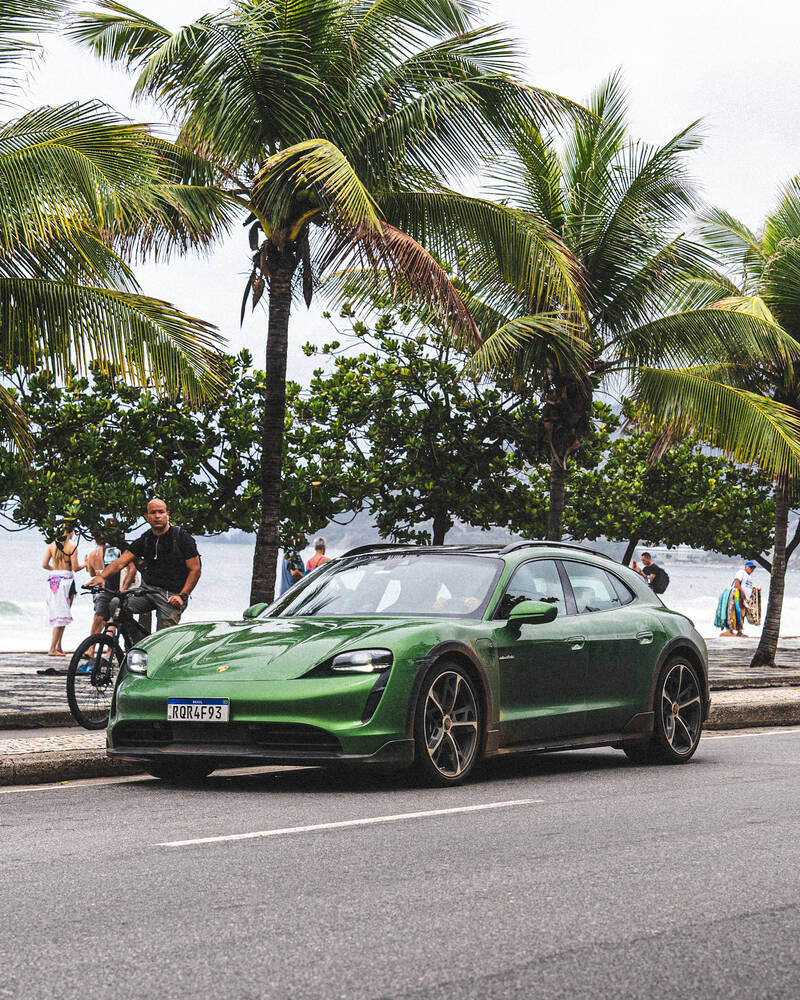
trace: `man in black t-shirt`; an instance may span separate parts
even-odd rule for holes
[[[664,569],[653,562],[651,555],[647,552],[643,552],[642,557],[642,567],[640,568],[634,560],[632,568],[638,573],[643,576],[653,592],[659,594],[664,592],[669,582],[669,578]]]
[[[148,503],[145,517],[151,528],[140,537],[129,544],[123,554],[89,581],[89,585],[98,585],[135,560],[142,572],[144,593],[130,598],[127,603],[128,610],[135,615],[155,609],[158,630],[177,624],[201,575],[201,563],[194,538],[182,528],[171,525],[167,505],[162,499],[154,498]]]

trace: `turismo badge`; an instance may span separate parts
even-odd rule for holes
[[[217,668],[217,672],[222,672],[226,671],[231,668],[230,667],[229,665],[222,665]]]

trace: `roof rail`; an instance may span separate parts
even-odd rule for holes
[[[389,549],[405,549],[412,548],[427,551],[439,552],[443,551],[489,553],[499,553],[501,546],[489,544],[462,544],[435,546],[426,545],[419,546],[409,542],[398,542],[396,543],[376,543],[357,547],[342,554],[339,558],[343,558],[358,554],[362,554],[373,551],[381,551]]]
[[[363,545],[352,549],[342,554],[341,558],[373,551],[402,547],[405,543],[372,543],[374,544]]]
[[[613,557],[605,553],[574,543],[558,541],[538,540],[511,543],[500,550],[499,554],[504,555],[523,548],[532,547],[543,547],[566,548],[587,553],[614,561]]]

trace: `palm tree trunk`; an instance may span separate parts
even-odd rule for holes
[[[563,516],[566,499],[566,486],[568,475],[568,461],[578,450],[591,425],[592,388],[591,381],[553,375],[551,388],[543,395],[542,421],[548,441],[551,459],[551,470],[547,535],[547,540],[560,541],[563,533]]]
[[[552,454],[551,465],[547,535],[547,540],[560,541],[563,533],[563,515],[566,498],[566,486],[567,476],[566,459],[562,459]]]
[[[785,588],[786,556],[786,544],[790,503],[789,496],[789,480],[785,477],[780,477],[776,482],[776,495],[774,547],[768,604],[760,642],[750,663],[750,667],[774,666],[782,614],[782,607]]]
[[[282,461],[286,404],[286,370],[288,346],[288,329],[291,305],[291,283],[296,264],[294,253],[284,251],[271,254],[268,333],[266,356],[266,373],[262,417],[262,447],[260,471],[262,503],[254,556],[250,603],[271,602],[274,598],[278,551],[281,508]]]

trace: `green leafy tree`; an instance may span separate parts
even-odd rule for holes
[[[197,407],[179,393],[170,397],[147,388],[132,387],[94,365],[89,377],[70,371],[59,381],[48,371],[17,379],[17,396],[37,443],[29,465],[11,450],[0,451],[0,502],[5,517],[17,524],[34,525],[53,538],[61,515],[66,512],[77,519],[80,531],[95,535],[108,529],[108,517],[113,515],[113,530],[125,533],[141,521],[147,500],[155,494],[166,499],[176,522],[197,533],[214,534],[235,527],[252,532],[257,521],[258,496],[253,474],[257,464],[258,422],[250,402],[263,383],[263,374],[249,371],[250,358],[245,351],[237,358],[222,358],[219,365],[226,382],[213,408]]]
[[[770,564],[761,553],[770,550],[774,507],[771,483],[750,469],[740,467],[721,456],[707,454],[694,439],[671,445],[656,461],[654,455],[659,443],[656,434],[633,426],[609,439],[599,461],[587,467],[575,469],[567,496],[565,524],[572,537],[583,539],[600,538],[628,543],[622,561],[628,565],[639,543],[673,546],[684,544],[733,556],[755,558],[768,569]]]
[[[538,122],[575,110],[569,102],[519,82],[516,48],[501,29],[476,24],[483,7],[474,0],[295,0],[237,0],[175,32],[111,0],[103,0],[73,23],[70,36],[100,56],[137,73],[135,94],[156,99],[177,122],[179,145],[216,163],[218,184],[234,197],[245,213],[252,267],[242,307],[267,296],[268,320],[261,458],[262,509],[255,552],[251,600],[255,602],[272,598],[279,535],[286,398],[285,377],[290,312],[295,294],[309,302],[319,279],[355,268],[385,277],[394,297],[425,301],[459,336],[474,338],[477,328],[438,260],[454,260],[461,246],[472,248],[472,266],[480,273],[500,272],[533,310],[551,295],[571,304],[577,295],[572,258],[541,219],[449,190],[446,181],[478,167],[481,154],[498,147],[520,115]]]
[[[798,345],[770,316],[703,308],[666,311],[685,275],[710,271],[708,257],[681,233],[693,199],[686,158],[701,142],[694,124],[659,148],[629,140],[626,118],[627,98],[618,76],[612,76],[594,95],[589,105],[595,117],[578,121],[561,152],[536,125],[523,121],[513,142],[514,155],[494,166],[500,193],[517,211],[544,218],[579,262],[585,306],[578,312],[553,296],[549,313],[531,314],[509,286],[471,280],[462,293],[485,338],[473,362],[477,368],[538,374],[551,460],[548,538],[560,539],[569,468],[590,426],[593,400],[598,389],[626,388],[661,429],[672,426],[683,433],[692,430],[744,464],[757,460],[773,473],[800,467],[800,422],[796,413],[762,394],[731,387],[704,363],[723,360],[741,368],[762,359],[784,365],[797,356]],[[470,260],[465,254],[465,271],[469,274]]]
[[[38,444],[28,465],[16,451],[0,448],[0,516],[12,524],[36,526],[49,537],[55,537],[64,512],[75,518],[80,533],[117,540],[140,524],[147,499],[157,495],[166,499],[175,521],[196,534],[215,534],[234,528],[254,533],[260,513],[259,461],[260,417],[251,400],[263,390],[265,373],[253,369],[248,351],[235,357],[223,357],[219,363],[224,384],[212,408],[195,405],[179,393],[171,398],[147,388],[132,387],[96,366],[88,376],[79,376],[74,370],[58,381],[49,371],[16,377],[16,395]],[[333,518],[352,510],[352,499],[362,492],[347,478],[344,459],[344,438],[334,427],[305,425],[295,417],[288,419],[285,477],[287,502],[281,535],[285,546],[297,535],[320,529]],[[297,383],[287,384],[291,413],[304,406]],[[331,469],[344,470],[332,477]]]
[[[143,295],[120,252],[152,247],[168,254],[169,248],[201,243],[215,235],[226,219],[225,203],[216,190],[198,188],[192,199],[185,195],[198,169],[188,156],[96,102],[35,109],[0,123],[0,439],[12,439],[27,455],[33,443],[7,377],[16,370],[30,371],[44,365],[61,377],[74,365],[85,370],[91,359],[101,360],[135,382],[151,380],[170,391],[180,389],[196,400],[218,386],[216,334],[210,325],[184,314],[171,304]],[[58,0],[36,3],[4,0],[0,22],[0,102],[17,101],[23,62],[37,51],[35,31],[46,30],[68,5]]]
[[[380,316],[371,330],[364,322],[353,321],[352,330],[322,349],[322,356],[335,358],[332,372],[316,371],[304,399],[297,399],[292,411],[299,430],[293,444],[299,459],[316,454],[318,443],[334,434],[340,441],[335,453],[344,459],[338,467],[315,466],[324,489],[345,490],[353,510],[368,509],[382,537],[441,545],[456,521],[487,529],[496,524],[542,530],[544,507],[541,497],[531,491],[530,476],[538,480],[541,433],[538,408],[530,398],[508,388],[461,377],[466,355],[454,348],[446,335],[433,329],[408,335],[392,313]],[[345,308],[342,317],[353,319],[353,312]],[[420,526],[430,521],[430,532]]]

